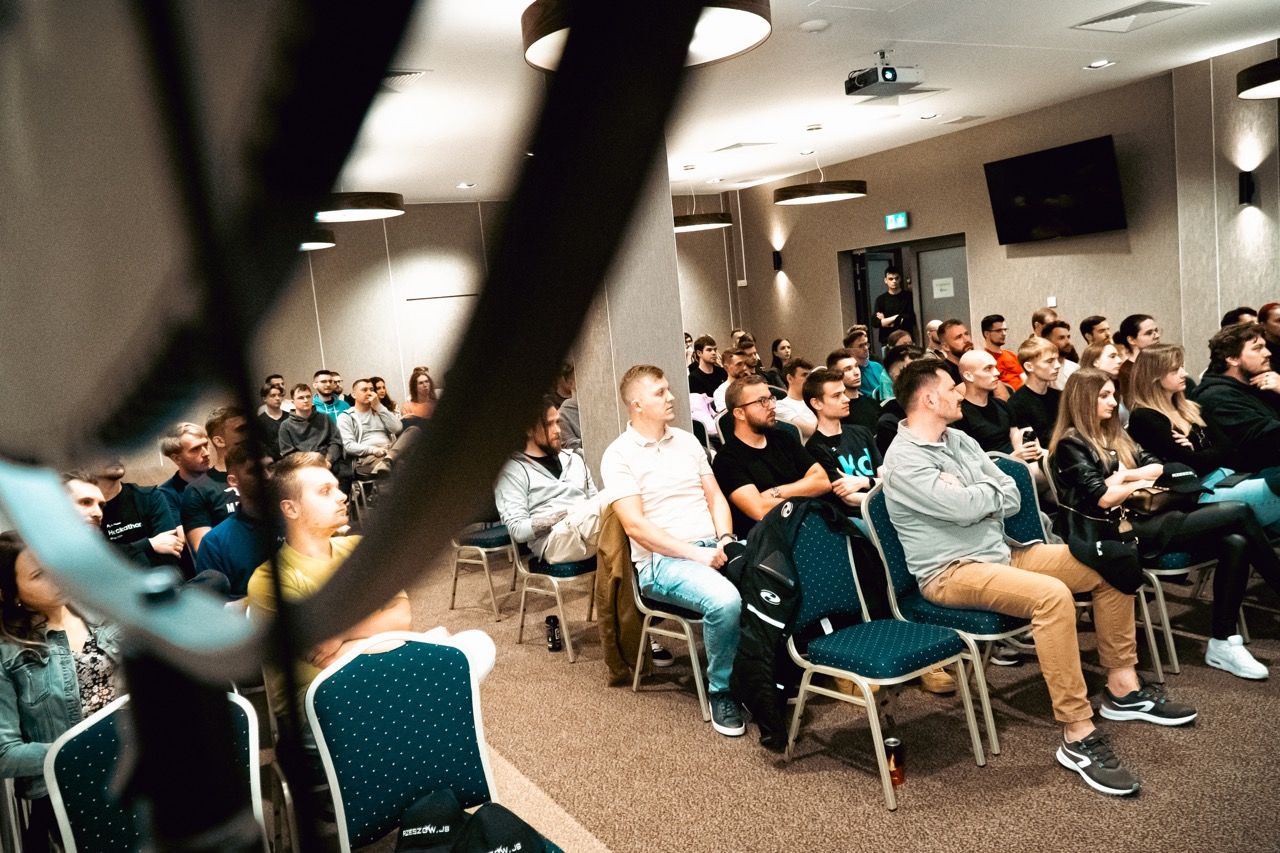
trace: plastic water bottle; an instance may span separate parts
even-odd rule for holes
[[[556,652],[561,651],[563,647],[561,629],[558,616],[553,615],[546,617],[545,621],[546,625],[547,645],[549,652]]]

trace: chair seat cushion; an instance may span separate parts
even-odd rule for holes
[[[509,533],[505,525],[500,524],[492,526],[469,531],[460,535],[457,540],[460,545],[484,548],[502,548],[510,545],[511,541]]]
[[[1153,568],[1163,570],[1172,570],[1185,569],[1197,562],[1191,553],[1180,551],[1162,553],[1157,559]]]
[[[847,670],[869,678],[891,679],[916,671],[966,651],[966,646],[954,631],[944,627],[896,620],[879,620],[848,627],[811,641],[808,646],[808,659],[815,664]]]
[[[657,611],[690,621],[699,621],[703,618],[701,614],[693,610],[647,597],[642,595],[641,600],[645,607],[651,610]]]
[[[595,571],[597,567],[596,557],[591,557],[580,561],[565,563],[548,563],[535,557],[529,557],[528,566],[531,573],[542,574],[560,578],[576,577]]]
[[[906,620],[954,629],[977,635],[995,635],[1018,629],[1029,624],[1028,620],[988,610],[949,607],[935,604],[927,600],[922,594],[916,593],[899,599],[899,609]]]

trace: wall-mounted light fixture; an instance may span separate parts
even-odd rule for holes
[[[774,250],[772,253],[773,267],[774,271],[778,272],[782,272],[782,254],[780,250]]]
[[[1237,74],[1237,93],[1239,98],[1254,100],[1280,98],[1280,58],[1276,58],[1245,68]]]
[[[1238,177],[1239,199],[1239,205],[1253,205],[1257,203],[1257,187],[1253,172],[1249,171],[1240,171]]]

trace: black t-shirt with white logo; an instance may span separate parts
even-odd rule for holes
[[[239,502],[239,492],[227,483],[227,474],[211,468],[205,475],[190,483],[182,495],[181,521],[187,533],[196,528],[215,526],[236,510]]]

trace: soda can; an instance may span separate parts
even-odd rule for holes
[[[894,787],[902,785],[905,779],[904,756],[904,746],[899,738],[888,738],[883,741],[892,783]]]
[[[552,615],[545,618],[548,652],[557,652],[561,650],[563,646],[562,641],[561,627],[557,616]]]

